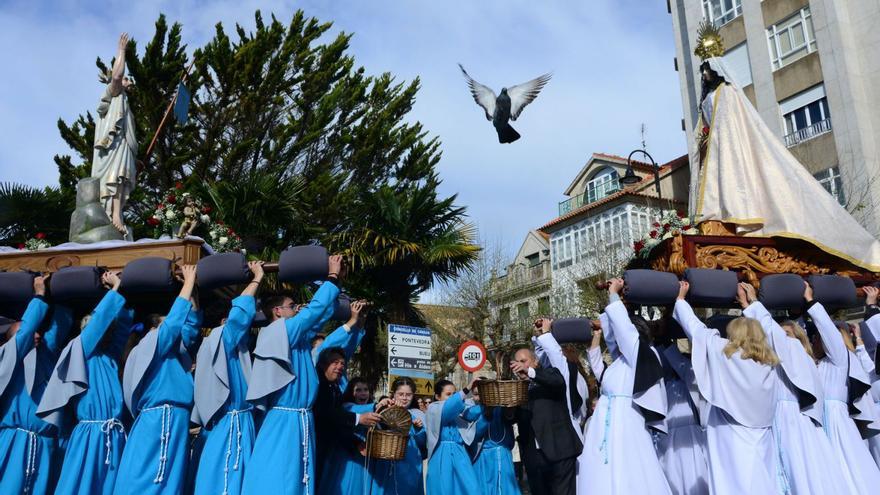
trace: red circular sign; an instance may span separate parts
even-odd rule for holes
[[[470,340],[461,344],[458,350],[458,363],[463,369],[469,372],[475,372],[480,370],[485,364],[487,357],[487,352],[485,348],[480,342],[474,340]]]

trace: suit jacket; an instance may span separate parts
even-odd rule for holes
[[[527,404],[519,407],[517,417],[518,423],[520,448],[523,452],[524,458],[536,455],[538,446],[548,461],[553,462],[577,456],[581,453],[583,445],[575,430],[570,417],[566,395],[566,383],[561,373],[556,368],[537,368],[530,384]]]
[[[354,449],[355,445],[354,431],[356,418],[356,414],[343,409],[342,392],[337,385],[326,381],[323,376],[319,376],[319,390],[313,407],[316,441],[316,471],[319,471],[324,464],[328,454],[334,450],[340,448]]]

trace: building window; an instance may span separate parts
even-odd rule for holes
[[[529,267],[533,267],[539,264],[540,264],[540,262],[539,253],[535,253],[525,257]]]
[[[785,128],[785,143],[789,148],[800,143],[826,133],[832,130],[831,118],[825,93],[824,85],[820,84],[788,99],[780,103],[780,110],[783,116]]]
[[[612,168],[606,167],[594,176],[586,185],[586,192],[585,205],[599,200],[614,192],[618,191],[620,188],[617,172]]]
[[[528,301],[517,305],[517,315],[520,321],[524,321],[529,319],[530,314]]]
[[[709,20],[719,27],[731,21],[742,14],[742,0],[702,0],[704,18]]]
[[[814,174],[814,176],[819,182],[831,195],[835,197],[840,204],[845,206],[846,202],[841,176],[839,172],[839,168],[835,166]]]
[[[735,47],[726,51],[722,57],[727,67],[731,72],[732,77],[736,80],[730,82],[734,83],[738,88],[743,88],[753,83],[750,62],[748,47],[747,43],[741,43]]]
[[[806,7],[794,15],[767,29],[768,41],[772,66],[774,70],[781,68],[816,50],[816,42],[814,34],[810,9]]]
[[[549,315],[550,311],[550,302],[549,297],[545,296],[538,299],[537,303],[538,305],[538,313],[543,316]]]
[[[510,308],[508,307],[504,307],[506,308],[501,308],[499,314],[499,318],[502,323],[509,323],[510,321]]]

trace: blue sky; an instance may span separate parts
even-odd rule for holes
[[[623,155],[640,146],[640,124],[647,124],[647,148],[658,162],[670,160],[686,152],[686,134],[679,129],[682,112],[677,74],[673,69],[674,48],[671,21],[664,1],[626,0],[507,0],[459,1],[373,0],[280,1],[223,0],[129,1],[37,1],[5,0],[0,7],[0,63],[6,72],[0,81],[0,180],[40,186],[57,183],[53,154],[70,152],[58,135],[56,122],[59,117],[69,121],[95,106],[102,90],[96,79],[95,58],[111,59],[119,33],[126,30],[143,47],[160,12],[183,24],[183,39],[193,49],[209,40],[218,21],[231,29],[235,22],[251,29],[256,8],[287,22],[297,8],[334,25],[334,31],[354,33],[350,52],[369,73],[393,72],[401,81],[421,77],[422,88],[411,116],[442,140],[443,157],[439,166],[445,194],[456,193],[484,238],[498,239],[512,256],[528,231],[554,218],[564,190],[593,151]],[[511,145],[498,145],[495,131],[471,98],[456,63],[461,62],[474,78],[498,91],[501,87],[521,83],[545,72],[553,72],[553,79],[513,125],[524,137]]]

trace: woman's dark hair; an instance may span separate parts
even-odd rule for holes
[[[633,324],[637,330],[640,338],[646,343],[650,345],[653,343],[652,333],[650,325],[647,320],[640,315],[636,314],[631,314],[630,319]]]
[[[367,379],[360,377],[355,377],[349,381],[347,386],[343,394],[343,399],[342,399],[344,403],[355,403],[354,394],[354,389],[358,384],[362,384],[366,385],[372,396],[373,389],[372,385]]]
[[[707,69],[713,76],[709,82],[703,81],[701,76],[702,91],[700,101],[701,102],[721,84],[725,82],[724,78],[711,68],[708,61],[704,61],[700,67],[700,73],[702,74],[703,70]]]
[[[435,399],[439,397],[445,388],[445,387],[450,385],[455,386],[451,381],[443,379],[444,380],[439,380],[435,383],[434,387]]]
[[[341,347],[332,347],[322,351],[318,358],[316,367],[320,378],[323,379],[324,371],[326,371],[327,367],[330,363],[338,358],[345,360],[345,353]]]
[[[409,386],[413,392],[413,396],[410,403],[405,407],[408,409],[414,408],[416,399],[415,392],[416,394],[416,386],[413,380],[407,377],[398,377],[393,381],[390,389],[390,393],[392,398],[398,389],[404,386]]]

